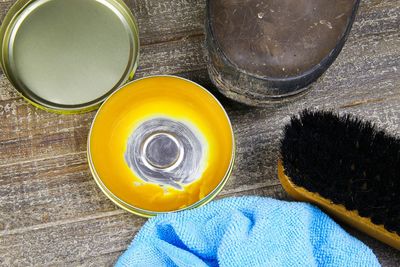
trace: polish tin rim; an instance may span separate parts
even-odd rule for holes
[[[163,214],[182,211],[204,206],[216,197],[220,193],[230,177],[233,170],[236,154],[236,143],[232,124],[226,111],[222,105],[215,96],[202,86],[194,82],[184,78],[172,75],[155,75],[138,79],[130,82],[112,93],[104,102],[105,103],[116,93],[128,85],[146,79],[162,77],[167,77],[184,80],[184,81],[189,82],[195,85],[211,96],[220,107],[224,113],[231,130],[232,144],[232,154],[228,169],[218,185],[207,195],[192,205],[172,211],[162,212],[150,211],[136,207],[122,200],[110,191],[102,181],[100,177],[97,173],[91,156],[91,145],[90,147],[92,131],[98,115],[102,109],[101,105],[94,118],[89,132],[87,144],[87,157],[90,170],[95,181],[104,194],[115,204],[121,208],[129,212],[142,217],[148,218]]]
[[[31,104],[43,110],[64,114],[73,114],[87,112],[98,108],[105,99],[121,86],[132,79],[138,65],[139,53],[139,33],[137,23],[131,11],[122,0],[92,0],[96,4],[101,5],[112,11],[126,30],[127,37],[129,40],[129,55],[128,62],[123,73],[120,80],[104,94],[99,96],[93,93],[93,99],[77,104],[62,104],[47,100],[37,95],[33,92],[21,81],[16,69],[13,66],[13,50],[15,46],[15,35],[14,31],[18,30],[18,28],[30,15],[34,11],[40,9],[42,5],[57,0],[19,0],[11,7],[6,15],[0,28],[0,41],[1,49],[0,64],[3,71],[12,85],[21,96]],[[80,67],[78,63],[76,67]]]

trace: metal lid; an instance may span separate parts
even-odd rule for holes
[[[78,112],[94,109],[112,92],[132,77],[136,67],[138,56],[138,31],[135,20],[127,6],[120,0],[20,0],[12,7],[5,19],[1,29],[1,41],[2,48],[1,65],[6,75],[17,90],[32,103],[43,108],[60,112]]]

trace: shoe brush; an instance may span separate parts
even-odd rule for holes
[[[284,127],[284,136],[281,142],[281,158],[278,164],[278,172],[279,178],[284,188],[290,196],[298,200],[310,202],[319,206],[334,217],[391,246],[400,250],[400,139],[390,135],[379,129],[371,123],[363,121],[350,115],[340,116],[332,112],[304,110],[299,116],[292,117],[290,123]]]

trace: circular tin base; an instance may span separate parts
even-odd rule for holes
[[[109,95],[132,77],[137,65],[139,47],[137,26],[134,18],[127,6],[120,0],[20,0],[10,9],[0,29],[2,50],[1,57],[1,66],[10,81],[20,94],[36,106],[48,110],[64,113],[76,113],[94,109]]]
[[[89,165],[95,180],[104,193],[115,203],[122,208],[138,215],[147,217],[167,212],[172,212],[197,207],[206,203],[218,194],[228,179],[233,167],[235,150],[233,131],[228,116],[219,102],[204,88],[188,80],[172,76],[154,76],[132,82],[119,89],[106,100],[99,110],[93,122],[88,139],[88,157]]]

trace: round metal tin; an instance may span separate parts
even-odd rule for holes
[[[132,78],[137,66],[139,50],[138,28],[134,17],[122,0],[19,0],[11,7],[4,20],[0,29],[0,35],[1,55],[0,59],[1,67],[11,83],[22,96],[32,104],[43,109],[60,113],[76,113],[89,111],[95,109],[114,91]]]
[[[120,88],[109,97],[98,110],[89,133],[87,153],[89,166],[95,181],[108,198],[121,208],[142,217],[149,217],[168,212],[174,212],[199,207],[209,202],[222,190],[230,175],[234,164],[235,154],[235,141],[231,123],[225,110],[215,97],[204,88],[193,82],[179,77],[166,75],[148,77],[133,81]],[[176,175],[184,173],[179,168],[185,165],[185,161],[193,151],[189,150],[190,142],[183,141],[182,135],[190,139],[197,135],[206,150],[205,165],[198,177],[190,176],[198,171],[199,167],[184,175],[198,179],[171,179]],[[149,179],[133,168],[131,162],[138,158],[148,162],[139,166],[147,166],[154,171]],[[132,146],[135,142],[139,144],[136,155]],[[164,171],[169,171],[171,177],[164,177]],[[185,132],[190,130],[194,132],[193,136]],[[195,152],[200,149],[195,146]]]

